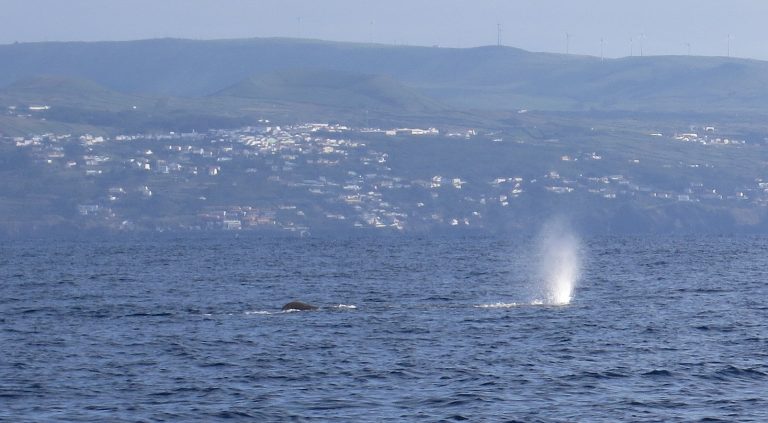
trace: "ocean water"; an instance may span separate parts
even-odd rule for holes
[[[568,303],[551,304],[541,270],[561,266],[538,253],[533,239],[473,237],[455,238],[264,239],[256,237],[183,237],[171,239],[13,242],[0,246],[0,421],[134,422],[145,421],[520,421],[524,422],[619,421],[768,421],[768,238],[587,238],[581,240]],[[280,306],[296,298],[322,307],[316,312],[280,312]]]

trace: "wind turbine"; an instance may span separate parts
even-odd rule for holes
[[[600,54],[601,62],[604,61],[604,39],[602,36],[600,39]]]
[[[570,44],[570,37],[571,37],[569,33],[567,31],[566,33],[566,54],[570,54],[570,48],[569,50]]]
[[[639,37],[640,43],[640,55],[641,57],[644,56],[644,40],[648,37],[646,37],[645,33],[641,33]]]
[[[734,37],[730,34],[728,34],[727,39],[727,57],[731,57],[731,42]]]
[[[691,54],[691,44],[690,42],[686,42],[685,44],[687,48],[687,56],[690,56]]]
[[[375,22],[376,21],[372,20],[370,22],[370,27],[369,34],[370,42],[372,45],[374,38],[374,28]]]
[[[501,37],[502,27],[500,23],[497,23],[497,47],[500,47],[501,45]]]

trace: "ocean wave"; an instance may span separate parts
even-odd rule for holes
[[[749,368],[743,368],[731,365],[729,365],[717,371],[714,375],[714,379],[762,379],[767,378],[768,374],[765,372],[753,367]]]
[[[671,371],[664,369],[655,369],[642,373],[642,376],[653,377],[670,377],[674,375]]]

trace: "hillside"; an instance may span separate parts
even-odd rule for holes
[[[159,40],[113,43],[47,43],[0,46],[0,173],[7,183],[0,185],[0,234],[93,230],[228,230],[234,228],[295,233],[387,228],[394,231],[524,230],[535,226],[545,215],[565,210],[589,232],[768,232],[768,184],[764,170],[768,136],[762,123],[768,115],[768,73],[764,62],[719,58],[681,57],[638,57],[604,61],[591,57],[531,53],[511,48],[444,49],[271,39],[215,41]]]
[[[390,110],[411,111],[444,110],[438,103],[396,81],[390,77],[323,70],[318,71],[302,70],[292,70],[266,74],[253,77],[218,92],[213,96],[220,97],[234,97],[269,102],[301,103],[347,109],[364,109],[373,111]]]
[[[218,93],[249,80],[256,97],[269,99],[265,76],[288,71],[313,69],[328,76],[334,73],[375,75],[383,77],[379,91],[402,91],[402,85],[412,88],[411,98],[424,95],[460,110],[512,110],[523,109],[550,111],[626,111],[707,113],[711,114],[744,112],[768,114],[768,62],[728,58],[665,56],[599,60],[593,57],[528,52],[508,47],[489,47],[460,49],[396,46],[281,39],[255,39],[202,41],[161,39],[125,42],[73,43],[31,43],[0,46],[0,87],[38,75],[43,69],[45,74],[92,81],[114,91],[152,96],[201,97]],[[283,79],[269,81],[283,87],[283,94],[295,88],[303,78],[287,73]],[[315,101],[312,97],[298,100]],[[355,97],[336,92],[343,97]]]
[[[551,215],[566,214],[580,228],[589,233],[768,233],[768,183],[764,178],[767,144],[756,142],[718,142],[714,135],[691,143],[639,134],[596,131],[564,134],[562,140],[526,138],[510,132],[480,133],[473,131],[418,134],[403,130],[391,133],[331,124],[309,124],[285,126],[248,126],[233,130],[98,137],[54,133],[0,140],[0,235],[89,231],[153,231],[250,230],[268,233],[348,233],[371,230],[383,233],[413,233],[481,231],[492,233],[520,233],[537,227]]]
[[[201,127],[205,128],[239,126],[247,123],[246,118],[242,113],[229,113],[238,109],[229,103],[220,108],[213,107],[216,103],[205,99],[177,98],[157,96],[128,94],[115,91],[88,80],[57,76],[38,76],[23,79],[0,90],[0,106],[5,112],[0,118],[0,135],[23,135],[56,132],[70,133],[139,132],[154,130],[171,130]],[[32,109],[37,106],[45,109]]]
[[[63,107],[74,107],[86,109],[107,110],[121,110],[130,109],[136,106],[146,106],[150,99],[144,97],[116,92],[91,81],[80,79],[57,76],[32,76],[17,81],[5,88],[0,90],[0,105],[43,105]]]

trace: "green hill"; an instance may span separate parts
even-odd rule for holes
[[[178,98],[121,93],[87,80],[55,76],[26,78],[0,90],[0,108],[9,113],[0,116],[0,134],[26,134],[50,132],[112,132],[116,131],[139,132],[150,130],[177,130],[236,126],[243,125],[249,122],[242,112],[237,113],[238,107],[232,104],[217,104],[208,99]],[[31,110],[28,106],[48,106],[42,110]]]
[[[120,110],[131,109],[135,106],[144,106],[150,101],[145,97],[120,93],[109,89],[96,83],[81,79],[53,76],[38,76],[25,78],[14,83],[4,89],[0,90],[0,104],[11,105],[42,105],[99,110]]]
[[[436,111],[444,108],[436,102],[389,77],[323,70],[316,71],[292,70],[255,76],[216,93],[215,97],[234,97],[267,102],[299,103],[345,109],[419,111]]]
[[[718,57],[659,56],[601,60],[596,57],[528,52],[510,47],[486,47],[461,49],[375,45],[272,38],[204,41],[165,39],[124,42],[68,43],[25,43],[0,46],[0,88],[38,76],[40,72],[62,78],[91,81],[112,91],[135,96],[203,98],[208,96],[247,99],[254,101],[282,101],[343,107],[440,109],[439,104],[458,110],[507,111],[522,109],[549,111],[606,112],[743,113],[768,114],[768,62]],[[39,84],[39,91],[61,89],[55,84]],[[113,93],[105,93],[106,103],[120,103]],[[94,86],[81,86],[84,92],[96,93]]]

